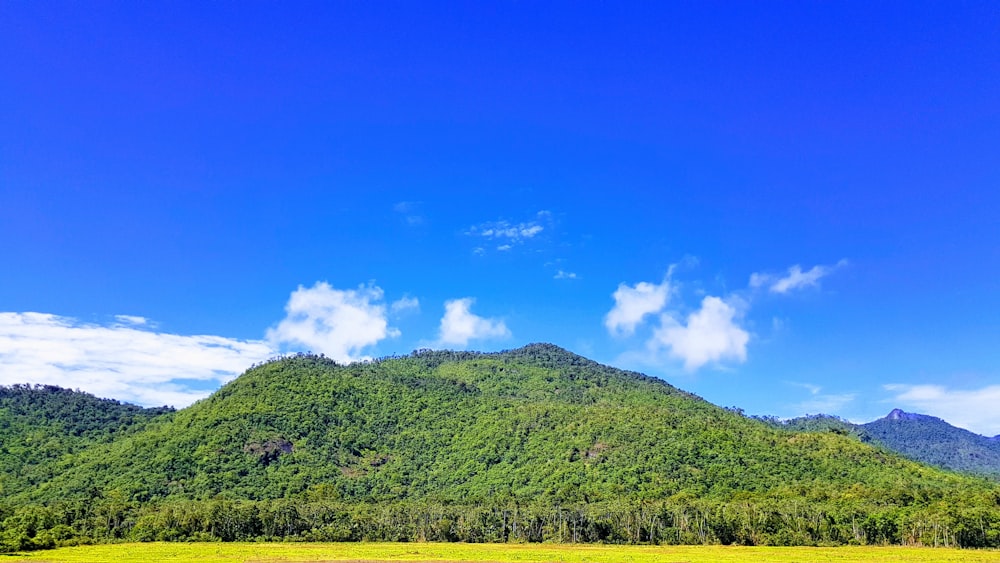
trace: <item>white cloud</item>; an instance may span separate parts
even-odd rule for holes
[[[847,265],[847,260],[843,259],[832,266],[817,265],[804,272],[800,265],[794,265],[789,268],[787,274],[782,277],[765,273],[752,273],[749,282],[751,288],[767,287],[771,293],[785,294],[793,290],[817,286],[820,279],[828,275],[838,268]]]
[[[495,223],[483,225],[478,232],[479,235],[487,238],[503,238],[517,240],[531,238],[538,234],[544,230],[542,226],[535,223],[523,223],[516,225],[512,225],[505,221],[501,221]]]
[[[700,309],[687,316],[686,324],[682,324],[668,314],[661,315],[661,326],[655,330],[649,344],[652,349],[665,348],[671,357],[682,360],[686,370],[693,371],[707,364],[727,360],[746,361],[746,348],[750,335],[735,322],[741,314],[739,309],[717,297],[708,296],[703,299]]]
[[[518,227],[518,236],[524,238],[531,238],[543,231],[543,226],[536,224],[532,224],[530,225],[522,225]]]
[[[939,385],[929,385],[890,384],[883,387],[894,394],[892,400],[896,406],[908,411],[939,417],[951,424],[978,433],[989,436],[1000,434],[1000,411],[997,407],[1000,403],[1000,385],[991,385],[980,389],[970,390],[958,390]]]
[[[412,311],[414,312],[418,312],[420,307],[418,299],[406,296],[392,303],[390,309],[393,314],[399,314]]]
[[[578,277],[576,273],[572,272],[568,272],[560,269],[557,272],[554,277],[554,279],[577,279]]]
[[[704,289],[696,287],[692,292],[701,298],[700,308],[688,315],[683,303],[673,304],[672,300],[678,295],[678,286],[671,281],[675,267],[691,267],[697,264],[697,258],[687,257],[681,263],[672,265],[662,283],[640,282],[632,286],[622,283],[613,294],[615,305],[604,318],[605,327],[612,336],[630,336],[642,327],[651,326],[653,335],[647,339],[645,350],[630,350],[622,358],[654,365],[659,364],[667,357],[681,361],[688,372],[704,366],[728,361],[745,362],[751,335],[742,325],[753,298],[759,294],[752,291],[731,292],[721,297],[711,296]],[[798,265],[791,266],[784,276],[759,272],[751,274],[749,284],[751,289],[765,288],[769,292],[784,294],[795,290],[819,285],[819,280],[847,264],[847,260],[841,260],[833,265],[817,265],[806,271]],[[842,406],[853,399],[853,395],[823,395],[823,404],[816,398],[806,406]],[[786,320],[775,317],[770,321],[775,332],[785,330]],[[724,284],[724,280],[717,278],[717,283]]]
[[[340,291],[322,281],[309,288],[300,287],[292,293],[286,307],[286,317],[267,332],[266,340],[242,340],[210,335],[185,336],[154,331],[155,323],[141,316],[115,315],[113,323],[105,325],[81,322],[73,318],[41,313],[0,313],[0,384],[24,383],[53,385],[84,390],[93,394],[146,405],[171,405],[182,407],[208,395],[220,385],[236,377],[251,365],[278,355],[282,348],[310,350],[343,362],[366,359],[361,352],[383,339],[398,336],[399,332],[388,326],[382,289],[371,285]],[[419,300],[404,296],[389,306],[394,315],[419,309]]]
[[[263,341],[242,340],[206,335],[187,336],[156,332],[119,324],[107,326],[83,323],[73,318],[49,314],[0,312],[0,384],[30,383],[57,385],[62,387],[80,389],[101,397],[108,397],[149,406],[165,404],[182,407],[204,397],[221,384],[234,378],[254,363],[265,360],[275,354],[273,348]],[[140,317],[118,316],[116,320],[138,326]]]
[[[658,284],[647,282],[640,282],[632,286],[621,283],[612,295],[615,301],[615,305],[605,317],[605,326],[611,335],[631,335],[646,316],[662,311],[667,304],[671,293],[670,276],[669,271],[667,276],[662,283]]]
[[[388,326],[382,290],[377,286],[363,285],[351,290],[337,290],[325,282],[317,282],[312,288],[300,287],[292,293],[286,307],[286,317],[277,326],[267,330],[267,339],[276,345],[284,345],[327,355],[337,361],[348,362],[369,359],[362,351],[384,339],[398,336],[400,332]]]
[[[440,322],[440,332],[438,342],[442,345],[466,346],[471,339],[504,338],[510,336],[510,332],[502,320],[491,319],[478,316],[472,313],[470,309],[475,300],[471,298],[448,300],[445,304],[445,313]]]
[[[132,325],[137,326],[145,325],[149,322],[145,317],[129,315],[115,315],[115,320],[122,324],[128,325]]]
[[[484,223],[470,227],[463,233],[469,236],[484,238],[496,242],[496,251],[508,251],[536,237],[546,229],[546,225],[551,223],[551,213],[547,211],[539,211],[532,220],[515,223],[505,220]],[[477,246],[473,252],[477,254],[485,253],[485,247]]]
[[[665,353],[669,358],[682,361],[686,370],[693,371],[707,364],[731,360],[742,362],[746,360],[746,348],[751,335],[738,324],[748,304],[732,296],[728,301],[712,296],[704,297],[698,310],[691,313],[681,322],[678,312],[666,310],[675,290],[670,280],[675,266],[671,266],[662,283],[640,282],[632,286],[622,283],[613,294],[615,305],[604,318],[605,327],[612,336],[630,336],[649,316],[659,314],[647,343],[645,352],[634,351],[625,355],[646,363],[660,363]]]
[[[786,293],[791,290],[807,287],[816,286],[820,278],[828,274],[830,270],[823,266],[818,265],[803,273],[800,266],[796,265],[789,268],[788,275],[775,281],[769,288],[771,292],[778,293]]]
[[[800,416],[810,414],[828,414],[833,415],[837,414],[845,407],[854,401],[856,397],[855,393],[832,394],[825,394],[821,392],[823,388],[818,385],[808,383],[788,382],[789,385],[803,388],[809,391],[811,398],[796,404],[792,407],[796,416]]]

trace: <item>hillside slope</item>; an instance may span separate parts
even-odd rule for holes
[[[860,426],[868,438],[910,459],[961,472],[990,476],[995,479],[1000,478],[1000,439],[985,437],[953,426],[939,418],[926,415],[909,413],[895,409],[885,417]]]
[[[864,442],[876,444],[892,452],[911,460],[948,470],[1000,480],[1000,438],[982,436],[951,425],[937,417],[906,412],[895,408],[887,416],[868,423],[856,424],[830,415],[812,415],[783,421],[773,418],[764,419],[776,427],[797,432],[830,432],[853,436]]]
[[[829,434],[787,434],[715,406],[656,379],[603,366],[550,345],[537,345],[498,354],[431,352],[342,367],[326,359],[307,356],[288,358],[253,368],[206,400],[76,461],[48,483],[22,493],[32,499],[66,498],[85,493],[94,487],[117,490],[139,501],[170,497],[268,499],[313,492],[362,503],[424,498],[457,504],[501,498],[585,502],[615,499],[662,499],[679,494],[728,498],[737,493],[836,496],[850,490],[879,498],[919,494],[957,483],[956,478],[878,451],[856,441]]]
[[[13,385],[0,387],[0,491],[24,490],[53,477],[55,473],[55,462],[130,434],[152,419],[173,412],[172,407],[144,408],[108,399],[100,399],[86,393],[50,386]]]
[[[994,485],[909,461],[839,432],[790,432],[715,406],[658,379],[605,366],[545,343],[499,353],[427,352],[344,366],[319,356],[294,356],[256,366],[206,399],[175,413],[153,417],[133,431],[43,464],[51,478],[25,486],[6,487],[0,500],[0,544],[13,549],[53,545],[60,538],[164,540],[285,538],[339,540],[581,541],[774,544],[943,542],[971,546],[1000,546],[1000,490]]]

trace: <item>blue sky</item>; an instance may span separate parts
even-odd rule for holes
[[[143,404],[189,404],[261,359],[306,348],[345,360],[407,353],[420,347],[500,350],[545,340],[608,364],[653,374],[720,405],[784,417],[823,412],[866,422],[897,407],[936,415],[983,434],[1000,434],[1000,58],[1000,12],[995,3],[479,3],[138,4],[6,2],[0,13],[0,383],[48,382]]]

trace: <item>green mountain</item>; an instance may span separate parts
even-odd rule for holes
[[[864,424],[854,424],[840,418],[827,415],[814,415],[783,421],[769,420],[778,427],[795,431],[829,431],[847,435],[852,435],[865,442],[876,444],[909,459],[942,468],[967,474],[984,476],[996,480],[1000,479],[1000,438],[982,436],[951,425],[938,417],[904,412],[895,408],[886,417]]]
[[[907,458],[956,471],[989,476],[995,479],[1000,478],[1000,439],[985,437],[953,426],[939,418],[926,415],[908,413],[895,408],[886,417],[861,425],[865,436],[872,441],[879,443]]]
[[[543,498],[565,503],[626,498],[640,500],[662,499],[680,493],[725,498],[737,491],[761,493],[787,489],[813,489],[818,481],[834,490],[862,484],[877,492],[898,487],[904,474],[907,488],[938,480],[943,476],[900,459],[875,456],[870,447],[824,435],[788,435],[720,408],[655,379],[602,366],[553,346],[539,345],[500,354],[432,352],[345,367],[315,356],[290,358],[258,366],[203,401],[139,432],[76,460],[75,466],[23,495],[33,500],[73,497],[94,487],[117,490],[140,502],[174,497],[200,499],[217,497],[260,500],[306,494],[317,487],[339,499],[364,502],[428,499],[450,503],[481,502],[499,497],[522,500]]]
[[[55,476],[56,462],[130,434],[152,419],[174,411],[167,407],[148,409],[108,399],[100,399],[88,394],[52,386],[13,385],[8,387],[0,386],[0,493],[28,489]]]
[[[302,539],[428,539],[478,541],[565,541],[779,543],[956,543],[969,546],[1000,544],[1000,490],[995,485],[920,465],[836,432],[791,432],[716,406],[657,379],[601,365],[546,343],[495,354],[422,351],[372,362],[341,365],[323,357],[295,356],[255,366],[208,398],[178,412],[157,414],[109,439],[94,440],[45,463],[51,477],[25,486],[17,479],[4,489],[0,510],[7,546],[44,546],[62,541],[116,539],[242,539],[296,537]]]

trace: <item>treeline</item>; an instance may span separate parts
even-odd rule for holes
[[[997,484],[921,466],[839,432],[792,432],[722,409],[658,380],[601,365],[551,345],[534,345],[502,353],[430,352],[343,366],[321,356],[295,356],[256,366],[209,397],[179,411],[140,409],[66,390],[22,386],[0,390],[0,549],[11,551],[87,542],[208,540],[566,542],[771,545],[906,544],[1000,547],[1000,488]]]
[[[121,541],[272,541],[533,542],[646,544],[825,545],[913,545],[982,548],[1000,548],[1000,512],[994,498],[992,508],[945,505],[913,507],[844,506],[772,499],[717,502],[700,499],[650,503],[605,503],[569,506],[540,505],[454,506],[421,503],[347,504],[338,502],[277,500],[261,501],[232,500],[182,501],[142,504],[111,496],[90,502],[63,503],[46,506],[0,507],[0,550],[7,552],[50,548],[58,546]]]
[[[65,434],[80,437],[101,438],[118,432],[122,432],[140,423],[160,415],[175,412],[172,407],[145,408],[111,399],[98,398],[87,393],[51,385],[16,384],[8,386],[0,386],[0,406],[7,416],[33,425],[56,426]]]

